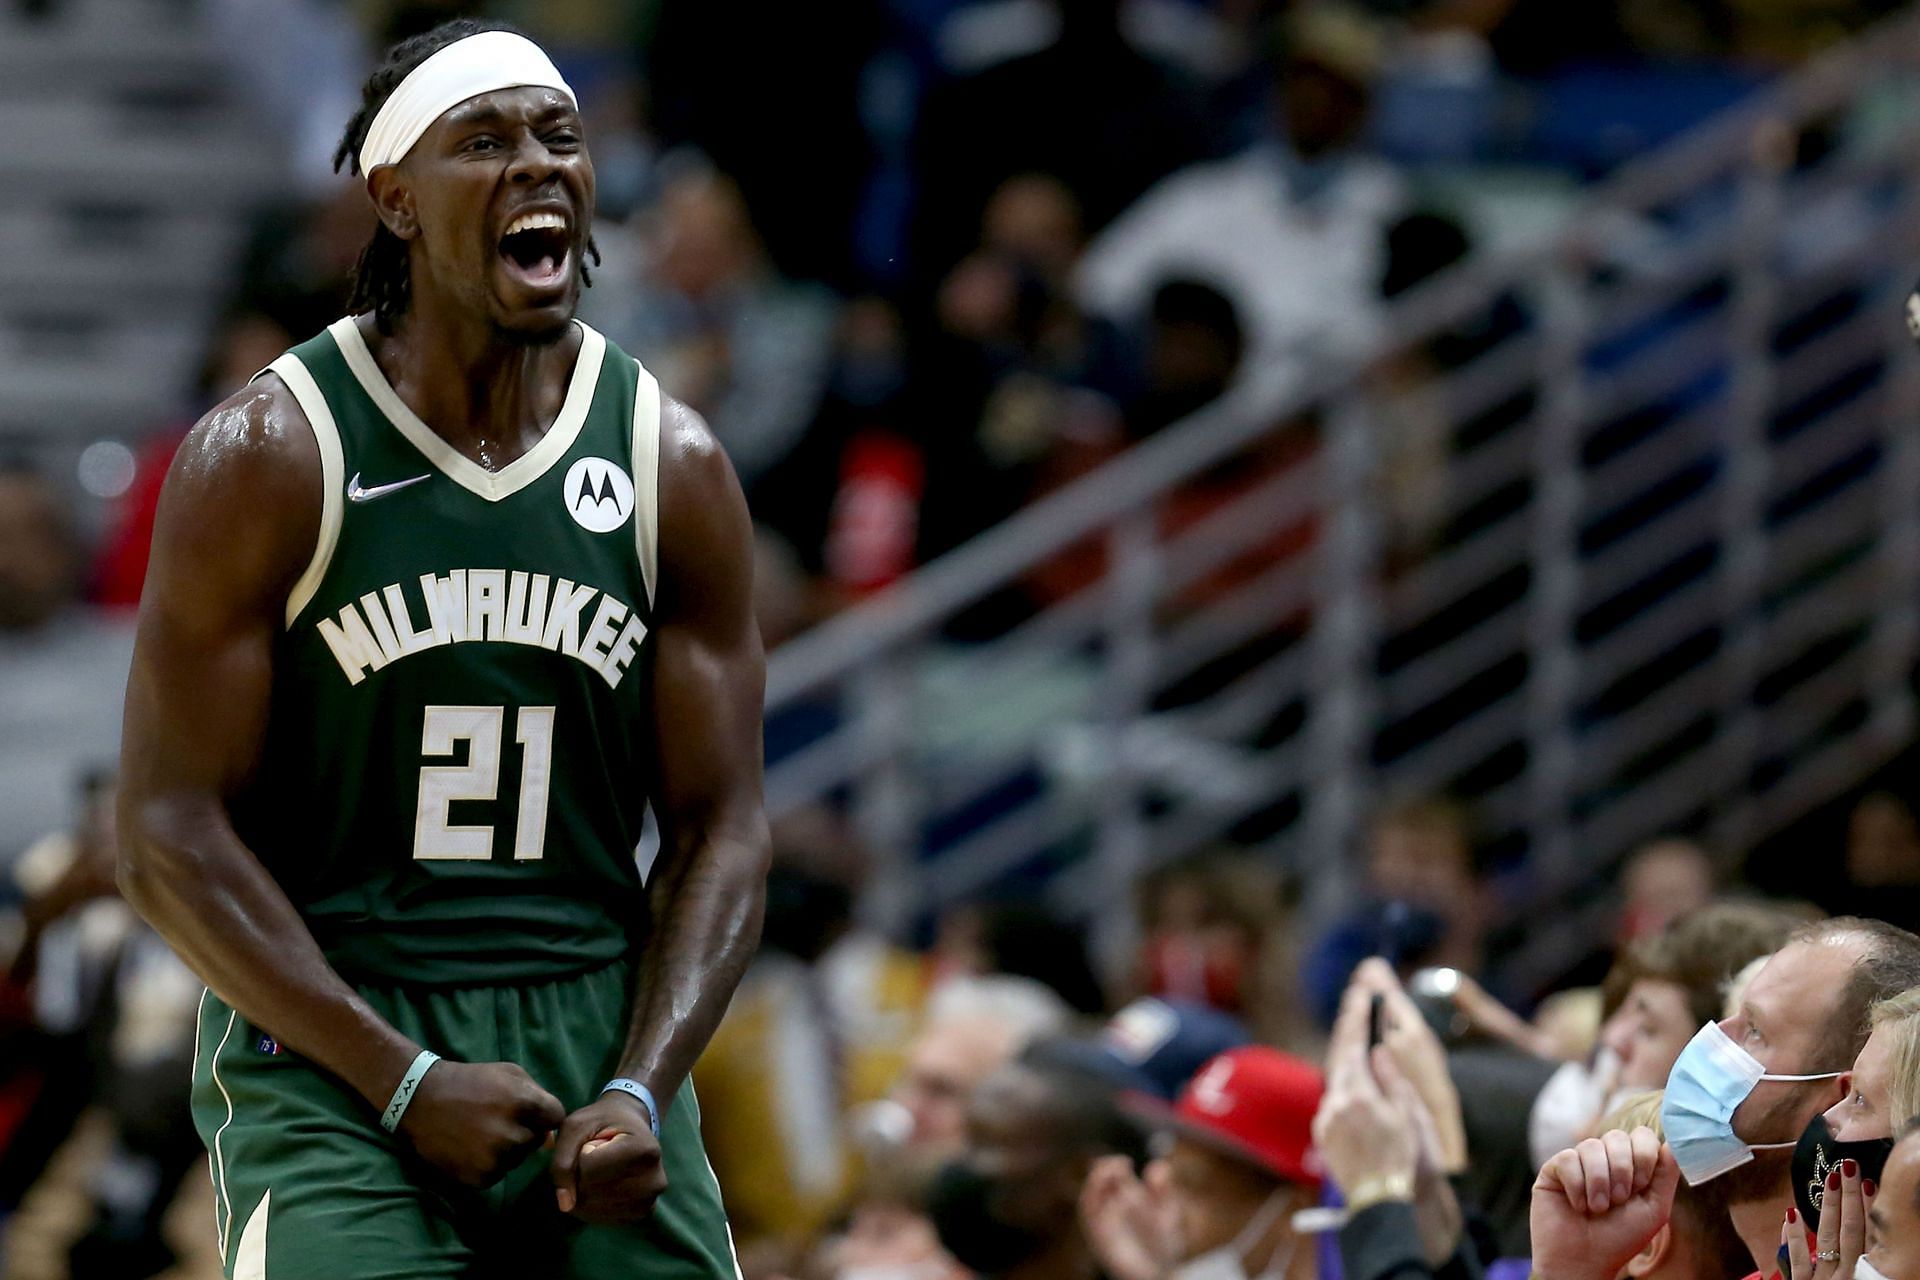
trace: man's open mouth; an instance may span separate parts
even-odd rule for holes
[[[537,288],[550,287],[564,280],[572,239],[566,215],[553,211],[532,211],[518,216],[510,223],[499,244],[500,257],[514,275],[528,285]]]

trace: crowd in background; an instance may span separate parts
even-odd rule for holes
[[[1293,886],[1227,848],[1137,885],[1137,946],[1120,972],[1095,965],[1079,928],[1024,900],[976,902],[945,914],[919,949],[861,928],[856,904],[869,861],[840,815],[813,811],[780,827],[763,948],[696,1075],[706,1135],[750,1280],[1111,1277],[1524,1275],[1527,1257],[1548,1280],[1737,1276],[1846,1277],[1872,1207],[1886,1220],[1871,1259],[1888,1277],[1920,1277],[1920,1144],[1895,1140],[1920,1110],[1920,922],[1920,834],[1904,794],[1876,792],[1810,838],[1791,904],[1728,891],[1742,852],[1661,840],[1622,868],[1616,931],[1549,988],[1491,995],[1483,981],[1496,922],[1469,812],[1422,796],[1383,809],[1358,854],[1357,891],[1330,923],[1303,919]],[[583,314],[710,419],[745,483],[760,531],[760,618],[771,646],[1217,398],[1250,370],[1299,370],[1366,345],[1388,300],[1513,228],[1461,175],[1526,174],[1530,200],[1595,177],[1891,7],[1834,0],[1646,0],[1605,6],[1537,0],[1379,0],[1343,5],[1252,0],[848,0],[833,12],[723,0],[489,5],[550,42],[582,96],[599,177],[601,258]],[[111,796],[119,701],[160,479],[191,418],[338,314],[370,216],[358,188],[324,169],[373,50],[474,5],[281,2],[231,14],[263,68],[296,43],[314,59],[305,77],[261,75],[260,99],[295,142],[301,199],[262,215],[193,389],[155,421],[134,479],[100,539],[87,539],[49,478],[0,456],[0,1234],[0,1265],[32,1234],[78,1278],[159,1275],[181,1241],[162,1227],[203,1158],[183,1105],[197,984],[113,895]],[[1748,1143],[1783,1143],[1709,1179],[1678,1178],[1741,1155],[1655,1093],[1706,1060],[1759,1077],[1738,1126]],[[34,1206],[55,1153],[81,1136],[93,1145],[65,1189],[83,1208],[51,1224]],[[1078,581],[1066,563],[973,624],[995,629]],[[1747,1058],[1697,1043],[1716,1019]]]
[[[235,67],[292,144],[296,200],[262,213],[201,372],[173,425],[161,420],[92,588],[105,604],[133,600],[143,559],[143,509],[182,426],[274,353],[335,318],[372,215],[354,183],[329,171],[338,129],[378,48],[459,12],[520,20],[553,49],[582,98],[598,174],[600,264],[582,314],[656,371],[667,391],[704,413],[730,451],[763,534],[769,568],[789,581],[796,626],[868,593],[1220,395],[1250,370],[1297,370],[1362,349],[1377,330],[1382,303],[1481,246],[1525,234],[1566,206],[1579,184],[1737,100],[1778,71],[1894,7],[1862,0],[1658,0],[1574,7],[1522,0],[849,0],[829,20],[743,1],[573,0],[562,5],[280,0],[213,6],[233,32]],[[994,622],[1033,605],[1011,600]]]
[[[1516,1012],[1484,989],[1471,831],[1458,805],[1418,800],[1381,811],[1363,849],[1365,897],[1327,930],[1303,932],[1271,871],[1225,851],[1164,871],[1139,886],[1136,949],[1125,973],[1097,974],[1079,929],[1025,900],[979,902],[948,914],[929,949],[914,952],[859,925],[854,908],[865,867],[835,832],[786,833],[770,878],[763,945],[695,1075],[704,1133],[748,1280],[880,1280],[891,1278],[1479,1277],[1730,1279],[1777,1269],[1791,1280],[1846,1278],[1871,1241],[1882,1276],[1920,1276],[1902,1252],[1920,1243],[1920,1139],[1894,1146],[1920,1112],[1920,936],[1920,827],[1904,800],[1875,791],[1809,855],[1804,901],[1727,888],[1705,850],[1678,838],[1649,843],[1625,867],[1613,924],[1588,961]],[[114,895],[110,776],[90,779],[72,829],[39,842],[15,867],[25,934],[0,987],[0,1205],[17,1259],[64,1254],[74,1276],[207,1275],[174,1255],[202,1219],[165,1226],[205,1160],[183,1108],[198,985]],[[78,1132],[89,1150],[78,1169],[49,1165]],[[1867,902],[1877,918],[1828,915]]]

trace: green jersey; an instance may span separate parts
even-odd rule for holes
[[[384,377],[351,317],[283,356],[271,366],[299,402],[319,444],[324,482],[322,531],[311,563],[291,594],[275,649],[268,731],[256,778],[233,805],[237,829],[289,895],[333,965],[352,981],[470,985],[539,980],[585,970],[631,953],[645,924],[642,883],[635,861],[651,776],[651,629],[656,588],[660,394],[650,374],[586,326],[561,413],[534,449],[495,472],[455,451],[409,410]]]

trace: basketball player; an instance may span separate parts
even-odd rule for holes
[[[127,896],[204,978],[193,1107],[211,1159],[226,1274],[256,1280],[733,1276],[737,1269],[687,1078],[757,942],[768,841],[759,785],[763,658],[750,607],[750,525],[734,474],[707,428],[631,358],[576,321],[595,183],[573,95],[541,50],[519,34],[461,21],[397,46],[372,77],[343,149],[365,181],[381,224],[362,259],[352,315],[287,354],[197,424],[172,467],[160,508],[127,705],[120,874]],[[651,802],[661,849],[644,881],[634,859]]]

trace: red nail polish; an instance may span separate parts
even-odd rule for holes
[[[1830,1170],[1826,1182],[1827,1188],[1838,1188],[1841,1180],[1841,1169],[1838,1165]]]
[[[1788,1224],[1796,1224],[1798,1221],[1797,1210],[1793,1207],[1788,1207],[1786,1214]]]
[[[1843,1174],[1846,1178],[1854,1178],[1858,1176],[1859,1172],[1859,1167],[1856,1160],[1849,1158],[1844,1160],[1841,1167]]]
[[[1877,1192],[1877,1184],[1873,1179],[1868,1179],[1864,1181],[1862,1189],[1864,1195],[1868,1197],[1874,1196]]]

